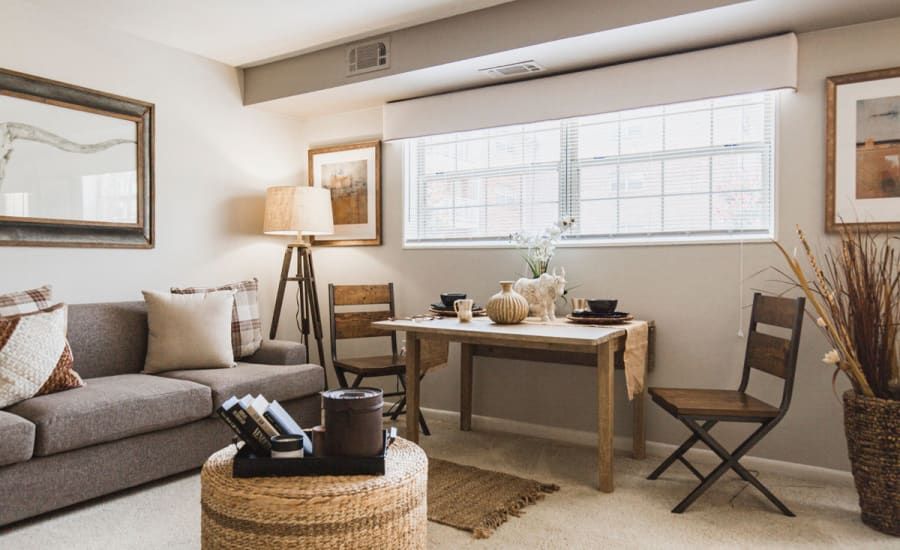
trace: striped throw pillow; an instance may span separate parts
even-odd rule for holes
[[[232,349],[236,360],[254,354],[260,347],[263,339],[258,297],[258,279],[254,278],[250,280],[214,287],[198,287],[170,288],[172,294],[193,294],[229,290],[235,291],[231,325]]]
[[[17,315],[34,312],[50,307],[52,289],[48,284],[38,288],[8,293],[4,294],[0,294],[0,317],[4,317]]]

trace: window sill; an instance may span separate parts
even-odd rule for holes
[[[611,239],[571,239],[561,241],[556,247],[561,248],[606,248],[648,246],[699,245],[758,244],[766,244],[773,243],[776,239],[774,233],[766,234],[730,235],[711,236],[707,235],[687,236],[683,235],[673,236],[641,237],[623,237]],[[402,249],[414,250],[441,249],[516,249],[516,245],[507,241],[444,241],[440,242],[404,242]]]

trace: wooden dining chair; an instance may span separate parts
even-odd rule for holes
[[[673,509],[672,513],[682,513],[722,476],[730,469],[765,495],[783,514],[793,517],[793,513],[752,474],[739,463],[740,459],[780,422],[787,412],[791,401],[805,302],[804,298],[793,299],[765,296],[757,292],[754,297],[741,382],[737,390],[649,388],[649,393],[657,404],[684,424],[693,434],[649,475],[648,479],[655,480],[677,460],[702,482]],[[746,393],[752,369],[783,379],[782,403],[776,408]],[[708,433],[719,422],[759,423],[760,427],[730,453]],[[704,477],[683,455],[700,440],[723,460],[712,472]],[[788,329],[791,337],[785,338],[757,330],[760,324]]]
[[[384,393],[384,398],[395,397],[401,398],[383,415],[396,420],[400,415],[405,413],[406,399],[405,360],[398,351],[396,332],[389,332],[373,327],[371,323],[395,317],[393,283],[378,285],[339,285],[329,284],[329,307],[331,335],[331,350],[332,362],[339,385],[343,388],[358,387],[366,378],[387,376],[396,377],[402,391]],[[389,338],[391,355],[383,355],[338,359],[337,346],[338,340],[353,339],[358,338]],[[420,426],[424,435],[430,435],[430,431],[420,409],[418,417]],[[379,310],[358,311],[359,306],[384,306]],[[353,306],[356,311],[335,311],[339,307],[345,309]],[[355,375],[353,382],[348,384],[347,373]]]

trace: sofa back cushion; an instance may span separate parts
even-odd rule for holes
[[[147,316],[145,302],[122,302],[118,303],[79,304],[69,305],[68,337],[74,358],[74,368],[84,378],[90,378],[123,374],[138,373],[143,369],[147,347]]]

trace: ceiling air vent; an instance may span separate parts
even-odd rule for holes
[[[390,66],[390,40],[388,36],[370,41],[356,44],[347,48],[346,52],[347,66],[347,76],[350,76],[385,69]]]
[[[478,70],[487,74],[493,78],[504,78],[525,75],[542,71],[545,69],[533,60],[521,62],[493,67]]]

